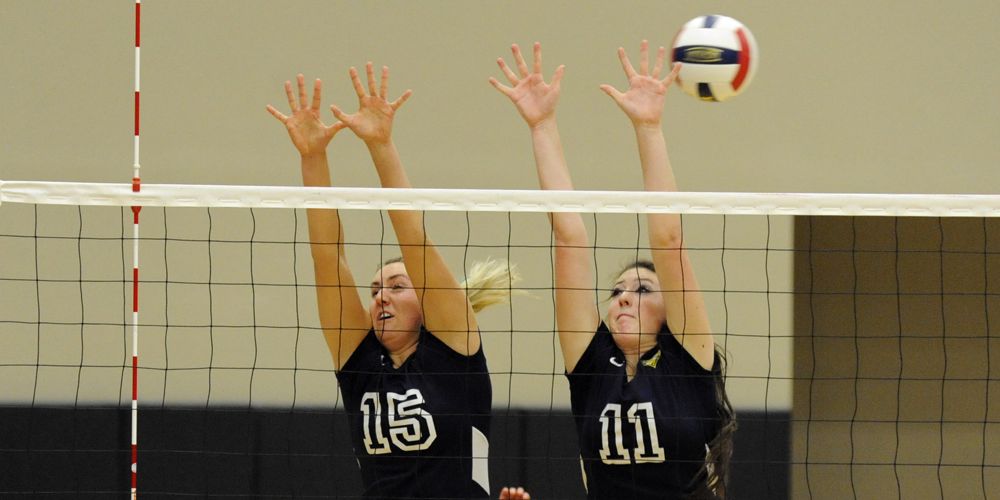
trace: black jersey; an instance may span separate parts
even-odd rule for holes
[[[698,364],[668,330],[658,335],[658,346],[642,355],[634,378],[628,382],[624,356],[603,321],[572,373],[567,375],[570,385],[572,410],[575,417],[588,498],[626,500],[683,498],[705,461],[707,445],[714,436],[718,426],[713,375]]]
[[[489,424],[492,395],[491,384],[482,348],[473,356],[460,355],[422,327],[416,351],[398,368],[394,368],[388,353],[371,331],[337,374],[349,420],[354,451],[361,469],[365,498],[488,498],[488,468],[487,463]]]

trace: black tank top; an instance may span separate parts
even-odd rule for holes
[[[371,331],[337,374],[349,421],[354,452],[361,469],[365,498],[489,498],[487,455],[492,389],[483,349],[471,356],[460,355],[422,327],[416,351],[398,368],[394,368],[388,353]]]
[[[658,335],[658,346],[642,355],[634,379],[628,382],[624,355],[614,342],[612,335],[603,322],[572,373],[567,375],[570,385],[572,410],[575,417],[588,498],[624,500],[683,498],[705,461],[707,445],[715,435],[718,425],[713,374],[702,368],[666,329]]]

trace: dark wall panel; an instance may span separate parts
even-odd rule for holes
[[[139,490],[141,498],[216,498],[267,497],[356,498],[360,492],[360,476],[350,448],[345,414],[339,412],[298,410],[294,412],[238,409],[143,409],[139,412]],[[129,411],[117,409],[89,409],[1,408],[0,419],[0,497],[97,498],[129,494]],[[496,493],[502,485],[525,485],[537,499],[584,498],[573,419],[569,414],[527,410],[496,411],[491,440],[491,486]],[[758,498],[779,499],[788,497],[788,414],[741,412],[732,482],[732,498]]]

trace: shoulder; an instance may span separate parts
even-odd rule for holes
[[[614,343],[611,332],[603,321],[601,321],[595,333],[574,369],[573,373],[568,373],[568,375],[593,373],[601,371],[600,367],[608,364],[608,360],[617,353],[617,347]]]
[[[384,349],[374,334],[374,330],[372,328],[337,373],[348,372],[368,371],[373,363],[379,363],[379,358],[383,353]]]
[[[690,374],[703,375],[711,374],[713,370],[704,368],[691,354],[688,350],[684,348],[674,335],[670,331],[668,327],[664,326],[659,335],[658,341],[661,351],[673,362],[668,365],[672,370]]]
[[[421,366],[431,368],[438,366],[456,366],[465,367],[481,365],[485,367],[486,358],[481,344],[476,352],[468,356],[458,352],[451,348],[426,328],[421,327],[419,343],[415,356],[419,359]]]

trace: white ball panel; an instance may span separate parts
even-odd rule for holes
[[[698,97],[698,87],[697,82],[688,81],[682,80],[680,87],[685,93],[694,97]]]
[[[680,78],[685,81],[691,80],[697,82],[723,82],[730,83],[736,75],[739,69],[739,65],[703,65],[688,63],[682,63],[680,74]]]
[[[728,83],[711,83],[709,86],[713,93],[713,95],[717,101],[723,101],[737,95],[739,92],[733,90],[732,86]]]
[[[723,30],[734,31],[739,28],[744,27],[742,23],[735,19],[727,16],[718,16],[718,19],[714,25],[714,27]]]

